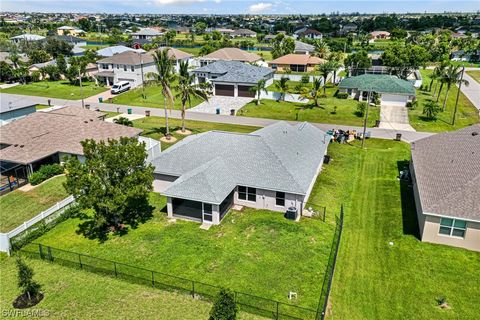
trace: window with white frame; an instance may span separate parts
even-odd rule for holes
[[[243,186],[239,186],[238,189],[238,198],[241,200],[245,200],[253,202],[256,202],[256,188],[252,188]]]
[[[284,207],[285,205],[285,193],[283,192],[276,192],[276,206],[280,206]]]
[[[464,238],[466,230],[467,222],[462,220],[455,219],[449,218],[441,218],[440,225],[439,234],[456,237]]]

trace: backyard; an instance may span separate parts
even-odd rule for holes
[[[458,105],[457,119],[455,125],[452,127],[452,122],[458,88],[454,85],[450,88],[445,111],[438,113],[437,120],[431,120],[423,116],[423,107],[426,102],[430,100],[436,101],[432,94],[435,87],[435,83],[432,88],[432,92],[417,90],[417,98],[418,102],[415,109],[409,109],[409,120],[412,127],[418,131],[437,132],[456,130],[479,122],[479,118],[478,111],[463,93],[460,93]],[[429,76],[432,72],[432,70],[421,70],[424,85],[428,85],[431,81]],[[439,104],[442,106],[446,91],[445,85],[440,95]],[[438,90],[440,85],[438,85],[437,92]]]
[[[0,232],[6,232],[11,230],[23,223],[23,222],[32,218],[41,212],[49,208],[59,201],[64,199],[68,196],[62,185],[65,180],[65,176],[59,176],[50,179],[35,187],[31,190],[27,191],[16,190],[0,197]]]
[[[81,99],[81,89],[79,85],[73,85],[68,82],[70,81],[62,80],[57,81],[46,81],[34,82],[23,85],[19,85],[5,89],[0,90],[1,93],[19,94],[23,95],[38,96],[53,98],[75,100]],[[104,87],[96,86],[94,82],[82,82],[83,90],[83,98],[85,98],[104,92],[108,89]]]

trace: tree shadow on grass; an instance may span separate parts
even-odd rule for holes
[[[420,239],[418,221],[416,212],[416,208],[414,198],[413,189],[410,180],[399,180],[401,197],[402,213],[403,233],[406,235],[412,235],[419,239]],[[401,161],[397,161],[397,167],[399,172],[403,170],[409,170],[409,160],[403,160]]]

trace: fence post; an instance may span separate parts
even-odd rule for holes
[[[195,298],[195,283],[196,282],[192,281],[192,298]]]
[[[80,269],[83,269],[83,267],[81,259],[81,254],[78,254],[78,257]]]
[[[43,250],[42,244],[37,245],[39,246],[39,254],[41,259],[44,259]]]
[[[276,319],[279,319],[279,303],[280,302],[276,301]]]
[[[117,275],[117,271],[116,262],[114,261],[113,263],[114,267],[115,277],[119,276]]]
[[[154,271],[151,271],[152,279],[152,287],[156,287],[155,286]]]
[[[51,247],[49,246],[47,246],[48,258],[50,261],[53,261],[52,253],[51,252]]]
[[[327,221],[326,220],[326,207],[324,207],[323,222]]]

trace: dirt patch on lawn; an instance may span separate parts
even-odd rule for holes
[[[29,298],[27,294],[23,294],[17,297],[13,303],[13,307],[17,309],[22,309],[29,308],[36,305],[41,301],[42,301],[44,297],[43,293],[39,293],[37,296]]]

